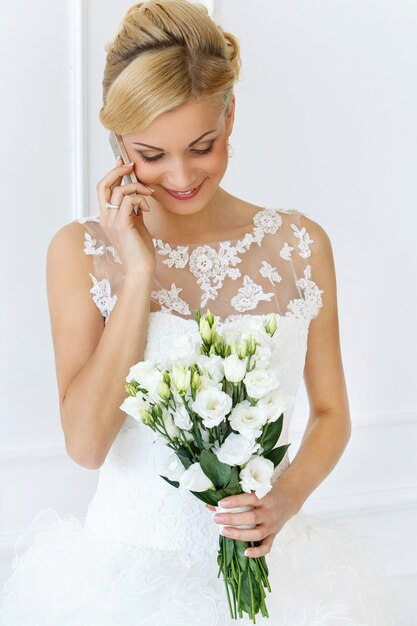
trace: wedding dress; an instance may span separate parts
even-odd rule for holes
[[[223,578],[217,576],[218,525],[212,520],[213,512],[189,492],[180,492],[160,477],[171,450],[160,441],[156,441],[152,430],[128,415],[99,471],[98,485],[84,519],[68,514],[61,518],[52,508],[39,512],[23,539],[31,538],[31,545],[20,551],[18,540],[12,571],[0,594],[0,626],[223,626],[254,623],[245,615],[241,620],[231,620]],[[315,282],[316,254],[301,211],[263,208],[253,216],[253,223],[239,239],[187,245],[153,239],[157,262],[145,356],[162,366],[175,339],[182,334],[196,334],[195,308],[205,312],[207,307],[218,317],[220,329],[245,328],[249,333],[257,321],[275,311],[278,319],[273,360],[283,393],[294,400],[304,369],[310,321],[319,315],[326,295]],[[271,552],[266,555],[272,592],[265,597],[270,619],[258,615],[255,623],[273,626],[413,626],[407,617],[395,618],[397,595],[384,573],[384,563],[379,545],[370,537],[359,537],[352,526],[307,515],[301,509],[276,535]],[[84,253],[92,256],[91,297],[107,324],[123,283],[123,264],[101,227],[99,214],[77,220],[83,230]],[[293,411],[294,401],[284,414],[284,427],[277,446],[288,442],[288,430]],[[290,463],[288,452],[273,474],[278,481]]]

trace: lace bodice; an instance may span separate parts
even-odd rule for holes
[[[274,343],[272,365],[278,374],[281,391],[292,400],[284,414],[284,426],[277,446],[288,442],[288,430],[298,386],[303,374],[310,321],[317,316],[322,305],[322,291],[314,281],[312,246],[314,242],[301,222],[303,213],[293,210],[262,209],[254,215],[252,230],[238,240],[194,245],[176,245],[153,239],[157,260],[154,288],[151,295],[149,324],[144,357],[163,365],[173,341],[181,334],[198,332],[193,310],[198,307],[204,314],[208,306],[220,319],[219,326],[233,327],[245,325],[250,333],[252,321],[275,311],[278,317],[278,327],[273,337]],[[197,561],[203,552],[213,555],[218,547],[218,527],[211,519],[212,513],[189,492],[180,492],[160,478],[171,451],[165,444],[154,440],[154,432],[128,415],[101,468],[97,490],[88,510],[86,525],[107,538],[134,546],[153,546],[167,551],[187,566]],[[123,266],[117,253],[100,227],[99,214],[77,220],[85,227],[84,254],[93,255],[92,297],[106,324],[116,303],[124,279]],[[289,465],[288,451],[283,460],[275,470],[273,480],[277,480]]]
[[[153,238],[157,262],[154,285],[151,295],[151,311],[160,310],[173,313],[186,318],[194,317],[195,308],[200,308],[204,312],[208,306],[222,319],[230,319],[243,313],[269,313],[273,311],[279,314],[310,320],[317,316],[322,303],[321,291],[314,281],[310,261],[313,241],[299,219],[304,215],[300,211],[263,208],[254,215],[252,229],[239,239],[200,244],[176,245]],[[100,215],[94,215],[77,220],[86,227],[84,249],[85,254],[93,255],[95,274],[91,274],[93,299],[100,310],[106,323],[117,299],[124,276],[123,266],[117,253],[100,226]]]

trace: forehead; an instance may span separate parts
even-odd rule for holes
[[[204,133],[215,128],[221,130],[224,125],[224,113],[206,103],[200,102],[190,101],[175,109],[162,114],[153,120],[153,122],[140,132],[126,135],[127,139],[132,142],[136,141],[156,145],[160,145],[168,139],[177,139],[184,143],[189,143]]]

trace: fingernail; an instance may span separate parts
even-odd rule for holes
[[[129,167],[135,164],[132,162],[131,162],[129,163],[124,164],[124,167]]]
[[[151,190],[153,193],[155,190],[149,186],[146,187]]]
[[[250,554],[248,550],[245,550],[244,553],[245,556],[248,557],[250,556]]]
[[[220,501],[219,502],[218,504],[223,507],[225,507],[229,506],[230,502],[229,500],[225,499]]]

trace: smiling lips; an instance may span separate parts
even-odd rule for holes
[[[166,192],[173,197],[180,200],[184,200],[189,199],[195,197],[200,190],[203,183],[201,183],[198,187],[194,188],[191,190],[184,192],[179,192],[172,190],[163,187]]]

